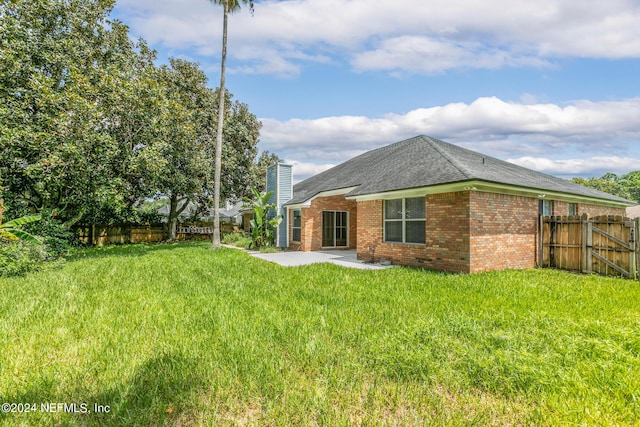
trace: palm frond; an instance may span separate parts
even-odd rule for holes
[[[24,225],[32,223],[41,220],[41,215],[32,215],[30,216],[26,216],[22,217],[12,220],[0,225],[0,228],[11,228],[20,227]]]
[[[11,232],[13,235],[22,240],[37,244],[41,244],[42,240],[36,236],[33,235],[23,230],[19,229],[13,229]]]

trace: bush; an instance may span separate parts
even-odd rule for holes
[[[226,234],[222,237],[222,243],[244,248],[249,248],[252,242],[251,238],[247,237],[244,233],[239,233],[235,232]]]
[[[0,276],[11,276],[22,275],[40,268],[41,263],[46,260],[48,256],[46,248],[42,245],[33,244],[22,241],[13,242],[0,239]]]
[[[54,260],[67,255],[71,247],[80,244],[76,234],[63,228],[62,223],[55,212],[50,210],[43,210],[41,213],[41,220],[24,227],[27,232],[41,237],[43,242],[47,260]]]

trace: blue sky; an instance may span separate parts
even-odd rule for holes
[[[569,0],[429,0],[289,0],[256,2],[253,17],[246,6],[230,17],[227,88],[263,122],[259,148],[273,152],[293,164],[297,181],[369,150],[420,134],[424,134],[556,176],[600,176],[606,172],[624,173],[640,169],[640,0],[581,1]],[[131,36],[144,38],[157,51],[160,63],[172,56],[199,62],[209,77],[211,88],[219,84],[222,9],[205,0],[118,0],[113,15],[129,25]]]

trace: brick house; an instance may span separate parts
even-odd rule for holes
[[[267,175],[267,189],[274,191],[274,199],[283,218],[276,245],[292,250],[355,249],[359,259],[378,261],[382,259],[390,260],[395,264],[418,266],[439,270],[470,273],[493,270],[532,268],[538,261],[540,215],[624,215],[625,208],[635,204],[628,200],[578,185],[569,181],[540,173],[426,136],[419,136],[367,152],[295,185],[291,185],[291,165],[273,165]]]

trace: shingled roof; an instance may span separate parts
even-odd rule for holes
[[[470,181],[478,181],[581,196],[630,205],[631,201],[576,184],[570,181],[541,173],[504,161],[426,136],[418,136],[367,152],[294,185],[294,196],[286,205],[300,204],[323,192],[352,188],[345,196],[361,196],[386,192]]]

